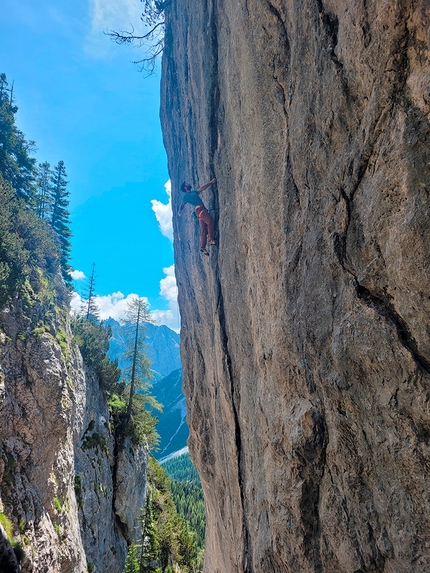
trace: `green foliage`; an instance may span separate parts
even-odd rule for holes
[[[56,335],[56,339],[60,346],[65,357],[67,358],[68,356],[68,339],[66,334],[64,330],[60,328],[57,332]]]
[[[108,446],[106,438],[100,434],[95,432],[90,436],[86,436],[83,442],[82,446],[82,450],[94,449],[98,449],[108,455]]]
[[[53,503],[55,510],[59,513],[63,512],[62,511],[62,506],[61,502],[58,497],[55,497],[53,501]]]
[[[4,529],[9,542],[12,546],[16,556],[19,562],[21,562],[25,556],[25,552],[20,542],[15,540],[14,540],[12,523],[8,517],[3,513],[0,513],[0,522]],[[21,520],[20,521],[20,530],[21,528]]]
[[[48,219],[51,210],[52,202],[52,194],[51,181],[53,173],[48,162],[44,162],[38,166],[37,181],[36,210],[37,215],[42,219]]]
[[[198,556],[195,536],[184,519],[177,513],[170,489],[170,482],[164,470],[152,456],[149,461],[148,472],[148,479],[149,489],[147,501],[142,517],[143,528],[142,535],[143,540],[141,561],[142,565],[141,571],[145,573],[176,571],[187,573],[197,571],[196,566]]]
[[[38,325],[31,331],[31,334],[34,338],[39,339],[43,334],[48,333],[50,332],[50,328],[48,325],[44,324],[39,321]]]
[[[60,260],[63,277],[66,283],[71,283],[70,268],[69,262],[71,250],[71,244],[70,239],[72,235],[70,228],[70,214],[68,210],[70,193],[67,189],[67,185],[65,165],[63,161],[59,161],[53,171],[51,179],[52,185],[52,207],[50,223],[56,233],[60,244],[61,256]]]
[[[156,429],[158,419],[152,412],[145,407],[148,405],[152,408],[159,409],[162,407],[156,401],[154,397],[147,394],[136,393],[133,403],[131,413],[131,417],[125,429],[126,433],[131,436],[134,443],[140,445],[146,444],[149,448],[155,449],[159,441],[159,435]]]
[[[52,232],[36,214],[27,208],[22,200],[17,199],[14,190],[2,177],[0,172],[0,308],[8,303],[15,294],[25,294],[30,299],[46,290],[46,281],[41,280],[44,275],[48,276],[53,290],[53,296],[63,301],[65,300],[64,286],[60,285],[56,276],[59,266],[60,252]]]
[[[138,444],[146,444],[150,447],[155,447],[159,440],[159,436],[155,429],[157,418],[151,413],[155,410],[161,411],[162,407],[153,396],[149,393],[152,386],[150,382],[152,375],[150,369],[150,362],[146,353],[144,324],[150,321],[149,309],[144,298],[135,297],[128,305],[127,319],[131,322],[130,336],[125,343],[125,351],[123,356],[125,363],[130,365],[123,370],[124,385],[121,394],[121,398],[126,401],[127,405],[126,411],[122,414],[121,425],[121,430],[132,437],[133,441]]]
[[[148,492],[147,501],[141,517],[141,523],[143,528],[142,533],[141,562],[142,567],[141,568],[143,573],[151,573],[156,570],[159,548],[158,538],[152,500],[152,491],[150,487]]]
[[[8,84],[5,74],[0,74],[0,268],[0,308],[8,303],[15,293],[20,295],[24,284],[28,281],[37,296],[43,290],[39,271],[49,275],[50,282],[55,285],[56,294],[64,304],[66,297],[64,291],[64,285],[60,285],[56,276],[58,269],[62,270],[66,283],[70,282],[68,259],[70,254],[70,232],[67,207],[68,203],[64,163],[59,161],[56,172],[51,171],[48,163],[41,164],[37,173],[35,159],[29,156],[34,149],[34,143],[26,140],[24,134],[15,126],[15,115],[18,109],[13,100],[13,87]],[[48,211],[51,216],[49,220],[51,224],[47,223]],[[38,185],[36,194],[36,175]]]
[[[36,161],[31,156],[35,149],[35,144],[31,141],[27,141],[24,134],[15,126],[15,115],[18,109],[13,100],[13,86],[10,86],[4,73],[0,73],[0,172],[6,181],[10,183],[15,190],[19,198],[24,199],[27,204],[31,206],[34,204],[36,170],[35,165]]]
[[[23,560],[25,556],[25,552],[20,542],[13,542],[13,544],[12,544],[15,555],[19,563]]]
[[[7,516],[4,513],[0,513],[0,522],[4,529],[6,533],[8,539],[11,544],[13,541],[13,527],[11,522]]]
[[[24,518],[21,518],[19,521],[19,530],[21,534],[24,534],[26,527],[26,523]]]
[[[129,547],[126,560],[124,569],[124,573],[140,573],[139,569],[139,561],[137,555],[137,548],[133,540]]]
[[[178,512],[187,522],[191,530],[195,532],[197,545],[198,549],[204,549],[205,533],[205,512],[203,494],[201,486],[190,482],[184,482],[172,480],[171,485],[172,496]]]
[[[189,453],[184,453],[182,455],[162,463],[162,466],[171,480],[184,481],[189,481],[201,485],[200,478],[195,467],[191,461]]]
[[[99,310],[95,301],[96,291],[96,284],[95,263],[93,263],[91,275],[87,282],[86,287],[86,291],[84,294],[84,303],[82,307],[82,313],[85,317],[87,319],[91,318],[95,319],[99,319]]]
[[[170,485],[173,499],[178,512],[187,522],[191,530],[195,532],[196,536],[196,543],[199,551],[204,550],[205,532],[205,511],[203,494],[200,479],[188,453],[176,458],[169,460],[162,465],[171,480]]]
[[[109,395],[108,404],[109,410],[113,418],[114,423],[115,427],[120,425],[124,417],[127,407],[125,399],[114,393]]]
[[[111,335],[111,328],[102,322],[98,322],[93,315],[87,319],[83,317],[72,319],[71,325],[75,340],[79,347],[85,363],[95,371],[102,387],[107,392],[109,409],[111,414],[114,427],[118,434],[129,435],[135,444],[141,445],[145,444],[153,448],[157,445],[159,438],[156,428],[157,418],[152,414],[152,410],[162,409],[155,398],[148,393],[151,386],[148,380],[143,379],[144,374],[149,376],[149,362],[146,356],[141,350],[139,335],[137,341],[137,351],[133,354],[135,362],[125,374],[124,379],[120,381],[121,372],[117,365],[117,360],[111,362],[107,354]],[[132,394],[132,388],[139,390]],[[134,379],[134,385],[130,381]]]
[[[117,360],[111,362],[107,354],[109,347],[109,342],[112,334],[111,329],[102,322],[97,322],[92,316],[87,320],[83,317],[72,319],[71,324],[72,330],[75,340],[79,347],[85,364],[93,369],[97,376],[103,389],[109,392],[113,392],[119,389],[117,385],[121,372],[117,365]]]

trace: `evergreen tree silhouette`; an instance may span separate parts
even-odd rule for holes
[[[24,199],[27,204],[34,208],[35,204],[35,197],[36,189],[35,185],[36,169],[36,159],[29,156],[35,149],[35,145],[33,141],[26,140],[25,135],[15,126],[15,115],[19,108],[14,104],[13,91],[13,85],[9,85],[5,74],[1,72],[0,77],[0,171],[6,181],[9,182],[14,189],[18,197]]]
[[[70,192],[66,189],[68,184],[64,161],[59,161],[54,168],[51,178],[52,187],[51,190],[52,208],[51,215],[51,225],[57,235],[61,249],[61,265],[63,277],[67,284],[71,283],[69,259],[71,250],[71,243],[69,239],[72,235],[70,228],[70,214],[68,210]]]
[[[48,161],[43,163],[39,164],[38,170],[37,181],[36,210],[37,215],[42,219],[46,219],[48,218],[52,202],[51,191],[51,179],[53,174]]]
[[[95,301],[96,293],[96,279],[95,268],[96,266],[94,262],[92,265],[91,277],[88,280],[86,287],[86,291],[84,295],[85,300],[81,310],[85,313],[85,317],[87,320],[91,318],[99,319],[99,310],[97,305]]]

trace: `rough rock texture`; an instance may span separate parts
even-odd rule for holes
[[[54,336],[47,332],[30,335],[31,321],[24,316],[20,308],[2,310],[1,317],[2,343],[0,347],[1,376],[4,386],[0,409],[1,466],[0,470],[1,496],[4,506],[4,512],[14,524],[14,532],[27,553],[23,565],[23,571],[53,571],[84,573],[87,568],[80,532],[74,488],[74,440],[82,420],[84,406],[83,399],[85,382],[80,357],[72,346],[62,348]],[[59,316],[54,328],[59,333]]]
[[[122,573],[127,553],[127,544],[134,539],[138,541],[140,529],[138,521],[141,508],[145,506],[148,450],[145,448],[132,445],[128,437],[120,444],[116,444],[109,425],[109,413],[106,401],[100,390],[98,380],[87,371],[85,393],[85,407],[83,423],[78,442],[75,448],[75,489],[79,510],[79,519],[87,562],[92,565],[94,573]]]
[[[428,475],[430,456],[430,334],[429,115],[430,110],[429,9],[427,1],[266,0],[179,0],[168,9],[163,69],[161,114],[172,182],[174,214],[181,199],[178,185],[185,179],[201,185],[216,175],[218,184],[202,194],[217,223],[219,244],[207,259],[198,253],[198,229],[187,211],[181,219],[174,217],[176,270],[182,321],[181,340],[185,390],[189,407],[190,451],[202,478],[207,510],[206,572],[422,573],[430,572],[430,510]]]
[[[141,511],[144,507],[147,493],[147,473],[148,451],[143,447],[137,447],[131,443],[130,439],[126,438],[118,452],[117,459],[116,480],[114,506],[115,512],[121,522],[125,537],[130,543],[133,539],[137,542],[141,540],[139,522]]]
[[[147,454],[144,448],[132,449],[129,444],[115,452],[106,401],[94,376],[85,371],[79,351],[72,341],[63,310],[51,310],[48,322],[42,306],[38,304],[30,312],[45,320],[46,328],[34,328],[18,303],[14,308],[2,310],[0,317],[0,508],[12,522],[14,537],[25,551],[22,572],[69,573],[86,573],[90,565],[93,573],[122,573],[128,543],[136,534],[135,528],[140,511],[144,504]],[[129,509],[123,486],[114,480],[117,473],[127,474],[128,493],[133,504]],[[8,558],[11,548],[6,540],[0,547],[0,560]]]

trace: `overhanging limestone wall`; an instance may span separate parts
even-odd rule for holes
[[[219,183],[202,195],[217,222],[219,244],[207,259],[198,253],[198,228],[189,215],[174,217],[176,270],[182,319],[182,355],[189,416],[191,454],[203,479],[208,521],[205,571],[215,573],[290,571],[340,573],[376,571],[403,573],[430,571],[428,479],[430,425],[428,404],[430,373],[429,89],[429,9],[425,1],[411,2],[232,1],[176,1],[168,11],[162,87],[162,119],[172,181],[174,213],[180,202],[179,184],[185,179],[199,185],[216,176]]]

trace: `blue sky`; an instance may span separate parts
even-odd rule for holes
[[[38,0],[2,0],[0,69],[14,85],[14,95],[18,106],[17,125],[36,145],[38,162],[49,161],[53,167],[60,159],[65,162],[69,183],[73,239],[72,264],[78,276],[90,275],[92,263],[96,263],[97,291],[103,316],[119,317],[129,295],[146,296],[158,321],[177,329],[178,323],[171,234],[170,200],[167,187],[168,175],[159,119],[159,92],[160,70],[146,79],[131,62],[142,57],[142,49],[114,45],[103,32],[124,29],[142,30],[140,21],[141,3],[137,0]],[[75,280],[76,290],[82,295],[85,279]]]

